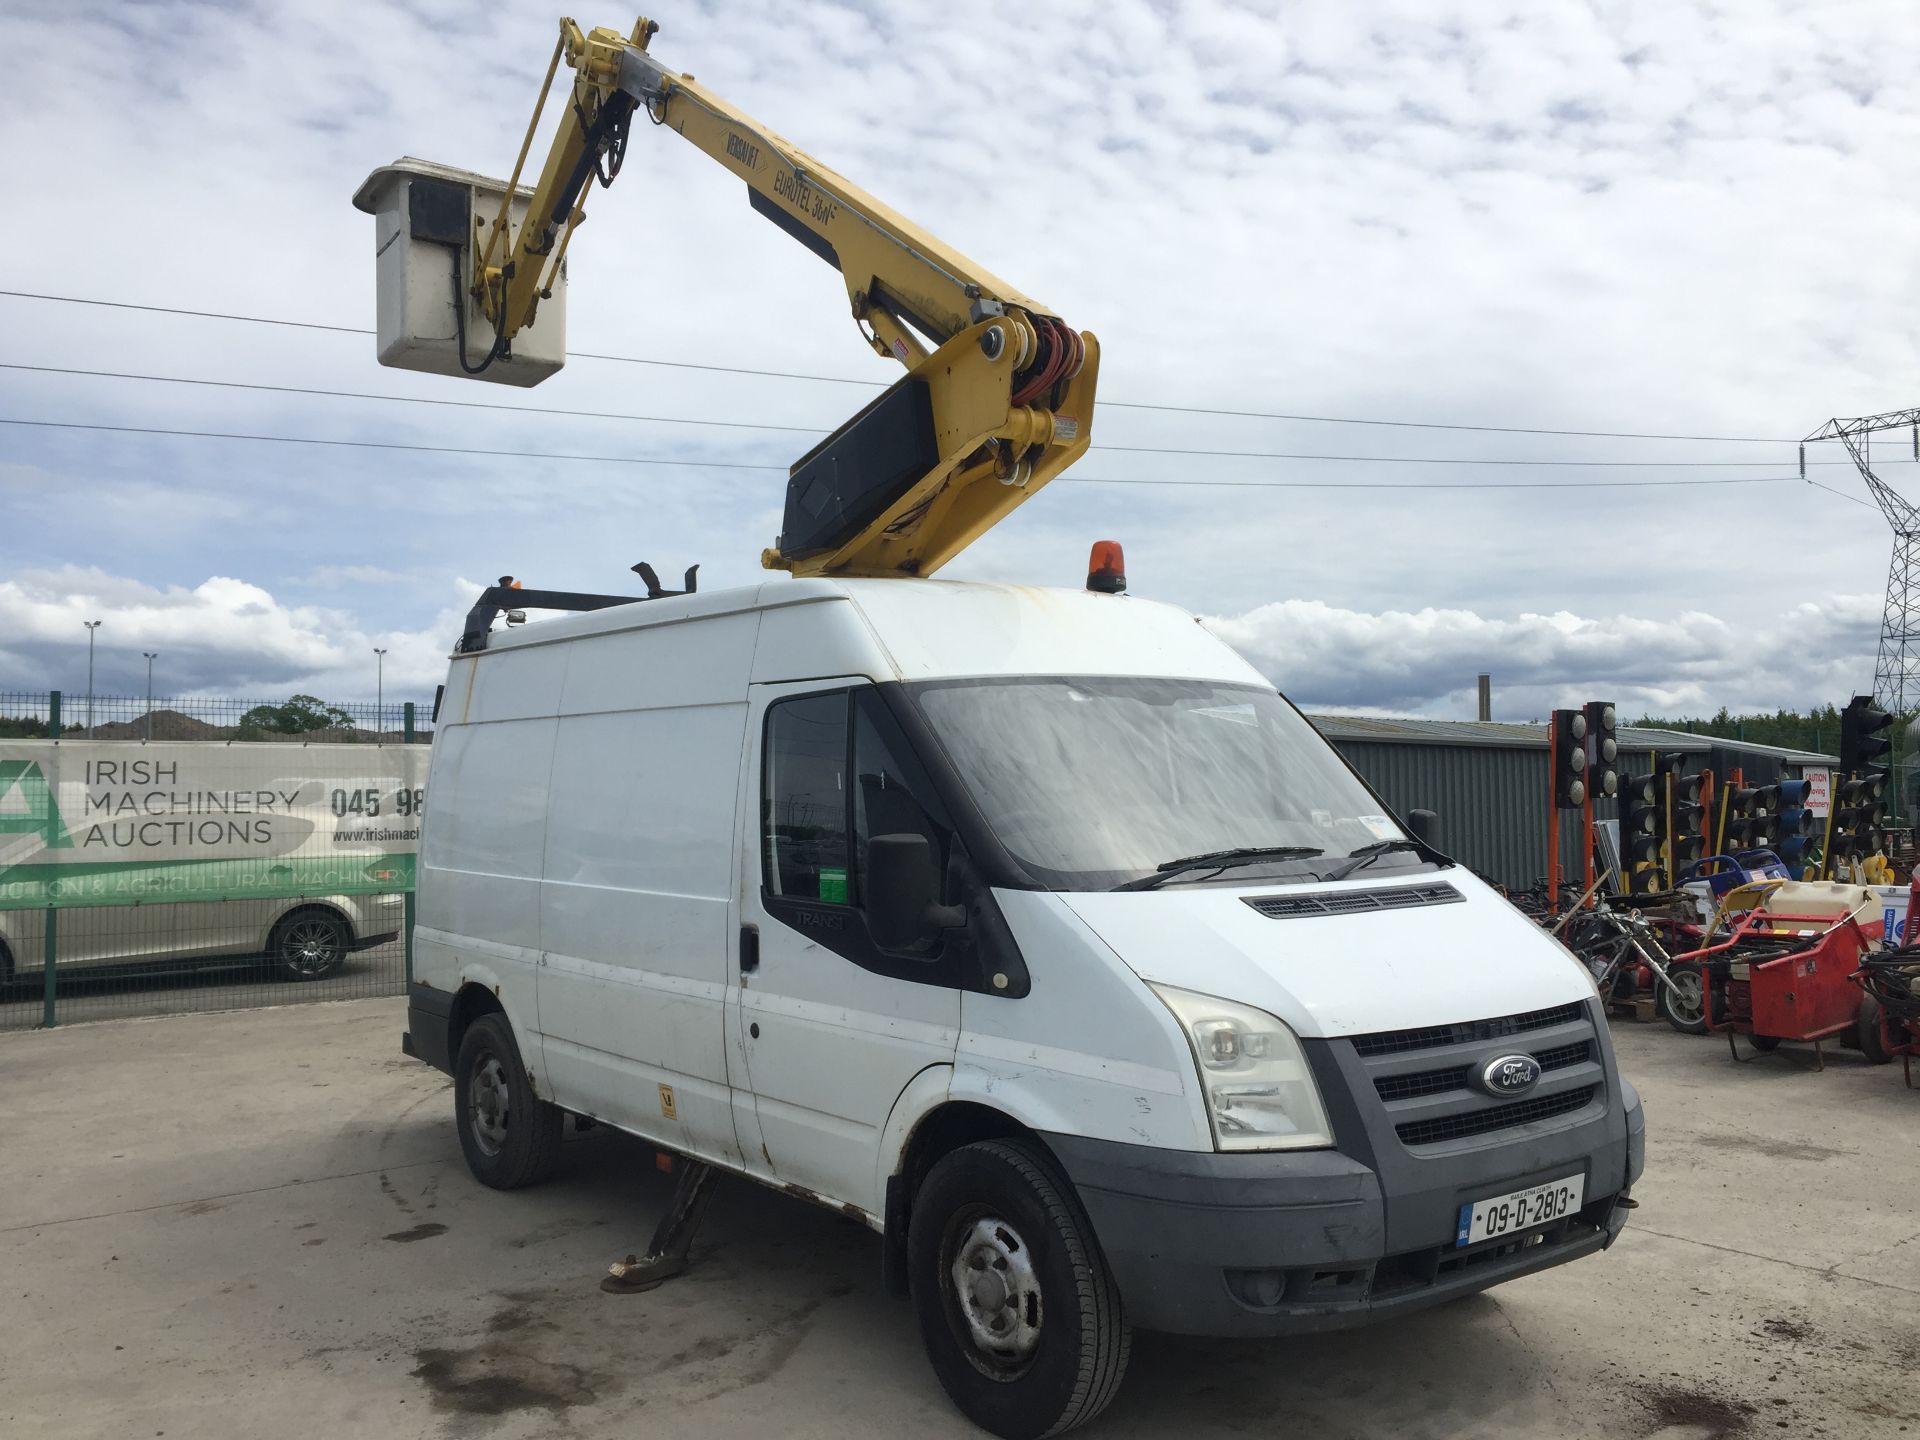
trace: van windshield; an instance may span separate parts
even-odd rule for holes
[[[1204,681],[1128,678],[1026,676],[907,686],[999,841],[1038,879],[1057,890],[1097,890],[1152,874],[1169,862],[1228,849],[1298,847],[1327,857],[1258,862],[1307,879],[1361,848],[1405,835],[1300,713],[1271,690]]]

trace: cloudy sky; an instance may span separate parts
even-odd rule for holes
[[[1134,591],[1197,609],[1307,706],[1470,715],[1475,672],[1494,673],[1497,714],[1522,719],[1591,694],[1666,713],[1839,700],[1870,683],[1889,536],[1843,451],[1815,446],[1804,486],[1793,442],[1829,418],[1920,404],[1913,316],[1920,307],[1920,24],[1908,0],[1603,3],[1421,0],[1270,5],[678,3],[652,48],[1099,338],[1106,352],[1093,454],[944,573],[1078,585],[1092,538],[1122,538]],[[0,419],[0,458],[0,692],[85,685],[84,619],[100,618],[99,689],[137,690],[151,649],[161,691],[371,698],[374,646],[387,647],[387,695],[430,694],[475,583],[506,571],[555,588],[622,590],[638,558],[672,574],[698,560],[707,587],[748,582],[779,525],[780,469],[668,467],[666,458],[781,468],[871,393],[852,385],[582,359],[531,393],[378,368],[370,336],[0,297],[0,364],[796,427],[763,431],[551,416],[0,368]],[[0,131],[10,140],[6,289],[366,328],[373,323],[372,222],[348,203],[366,172],[406,152],[503,174],[553,42],[550,3],[104,3],[0,7]],[[748,209],[739,184],[667,132],[636,129],[632,155],[571,248],[570,344],[585,352],[886,382],[892,374],[858,342],[837,276]],[[532,460],[49,428],[45,421],[624,457],[620,462]],[[1755,439],[1631,439],[1257,418],[1274,415]],[[1907,436],[1880,445],[1895,484],[1920,484]]]

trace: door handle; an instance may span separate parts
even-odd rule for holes
[[[759,933],[756,925],[746,924],[741,926],[739,949],[739,969],[743,975],[757,970],[759,966]]]

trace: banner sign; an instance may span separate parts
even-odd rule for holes
[[[422,745],[312,745],[0,740],[0,908],[161,903],[305,895],[371,894],[412,889],[430,747]]]

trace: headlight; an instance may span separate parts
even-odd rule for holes
[[[1194,1052],[1217,1147],[1223,1151],[1325,1148],[1333,1144],[1325,1111],[1298,1038],[1279,1019],[1251,1007],[1171,987],[1150,986],[1182,1024]]]

